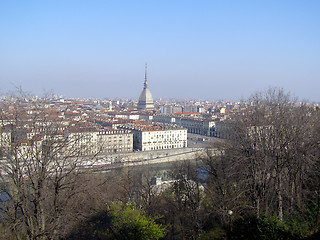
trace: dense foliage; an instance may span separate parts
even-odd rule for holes
[[[76,227],[69,235],[66,239],[97,239],[95,240],[104,239],[128,239],[137,240],[158,239],[163,238],[165,234],[164,229],[160,224],[155,223],[155,219],[148,217],[143,214],[131,204],[120,204],[112,203],[108,210],[101,211],[95,214],[87,221],[83,221],[81,225]]]

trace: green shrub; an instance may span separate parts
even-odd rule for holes
[[[302,230],[292,223],[291,224],[286,224],[280,221],[275,217],[269,218],[264,216],[258,219],[256,216],[249,216],[247,217],[238,219],[233,222],[231,231],[230,235],[232,239],[239,239],[243,240],[248,239],[253,240],[257,239],[258,240],[295,240],[304,239],[305,235],[304,235]]]
[[[110,215],[112,219],[112,224],[116,230],[116,234],[123,237],[127,239],[135,239],[140,240],[155,239],[163,238],[165,234],[164,233],[164,228],[159,224],[155,223],[154,219],[142,215],[140,211],[136,209],[130,204],[122,206],[118,204],[113,204],[110,209]]]

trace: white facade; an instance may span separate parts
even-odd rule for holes
[[[182,148],[187,147],[187,129],[181,127],[173,124],[157,123],[145,121],[141,121],[133,123],[128,123],[121,126],[122,129],[131,130],[133,133],[133,145],[134,149],[142,151],[157,150],[165,149]]]
[[[133,133],[125,130],[121,130],[115,131],[100,131],[97,135],[98,144],[99,150],[103,153],[111,153],[128,152],[132,152],[133,150]]]
[[[116,130],[100,131],[96,130],[92,131],[78,131],[76,130],[70,133],[67,133],[67,137],[69,141],[74,143],[72,146],[80,151],[80,155],[93,155],[99,153],[110,153],[129,152],[133,152],[133,133],[129,131],[125,130]],[[72,156],[73,149],[68,149]]]
[[[160,114],[162,115],[156,115],[153,117],[153,121],[157,122],[166,123],[174,123],[176,122],[176,118],[168,115],[164,115]]]
[[[135,120],[139,120],[139,117],[141,117],[137,114],[118,114],[114,115],[115,118],[128,119]]]
[[[165,149],[182,148],[187,147],[187,129],[170,129],[166,130],[147,131],[141,130],[143,131],[137,130],[133,130],[134,134],[134,148],[143,151],[156,150]]]

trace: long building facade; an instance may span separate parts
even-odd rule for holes
[[[210,120],[206,120],[181,117],[174,117],[171,115],[165,115],[159,114],[161,115],[156,115],[153,117],[153,121],[157,122],[168,123],[176,124],[183,127],[187,129],[189,133],[191,133],[203,135],[208,136],[217,137],[217,135],[216,126],[217,122]]]
[[[176,125],[168,124],[162,124],[150,122],[144,122],[140,121],[140,123],[132,123],[124,125],[123,128],[131,130],[133,133],[133,145],[134,149],[142,151],[160,150],[165,149],[183,148],[187,147],[187,129],[181,127]]]

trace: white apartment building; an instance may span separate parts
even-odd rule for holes
[[[181,127],[176,125],[168,124],[163,124],[148,122],[144,123],[141,122],[128,124],[122,127],[129,129],[133,132],[133,143],[134,149],[142,151],[158,150],[165,149],[182,148],[187,147],[187,129]]]
[[[79,151],[80,155],[91,155],[105,153],[110,153],[133,152],[133,133],[127,130],[119,130],[111,129],[107,130],[87,129],[78,129],[69,130],[65,131],[65,136],[71,144],[72,149],[67,149],[71,156],[75,149]]]
[[[111,153],[128,152],[132,152],[133,150],[133,133],[127,130],[109,130],[107,131],[99,131],[97,134],[97,140],[98,144],[97,145],[100,149],[98,150],[104,153]]]

